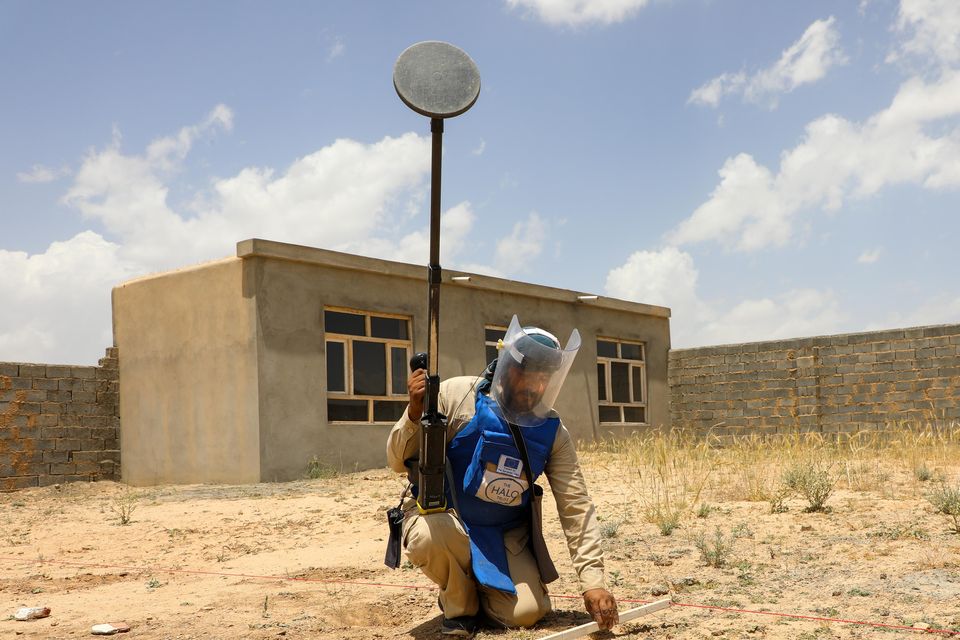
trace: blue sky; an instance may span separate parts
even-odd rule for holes
[[[949,0],[776,1],[696,0],[493,0],[486,2],[35,2],[0,0],[0,221],[0,360],[91,364],[111,342],[110,287],[130,278],[234,254],[236,240],[259,237],[424,264],[428,254],[429,123],[399,102],[391,83],[393,63],[406,46],[422,40],[446,40],[469,52],[480,69],[483,90],[473,109],[447,122],[444,149],[443,266],[672,307],[673,344],[680,347],[960,321],[956,258],[960,177],[960,3]]]

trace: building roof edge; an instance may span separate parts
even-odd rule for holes
[[[411,264],[292,244],[255,238],[237,242],[237,258],[246,259],[255,257],[327,266],[335,268],[403,277],[426,281],[425,267]],[[597,307],[666,318],[670,317],[670,308],[581,292],[444,268],[443,275],[443,285],[482,289],[557,301],[587,304]],[[465,277],[469,280],[452,280]]]

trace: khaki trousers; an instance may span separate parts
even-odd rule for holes
[[[423,515],[413,511],[408,512],[403,524],[403,542],[409,561],[440,587],[440,601],[446,618],[477,615],[481,607],[486,615],[495,622],[507,627],[530,627],[551,610],[551,601],[541,580],[536,562],[527,544],[528,534],[526,526],[507,531],[504,538],[510,575],[518,592],[514,595],[479,585],[472,575],[469,539],[459,519],[451,512]]]

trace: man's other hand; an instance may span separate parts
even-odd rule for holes
[[[409,399],[408,416],[411,421],[418,424],[423,414],[426,388],[427,371],[424,369],[418,369],[410,374],[407,384]]]
[[[601,588],[587,590],[583,594],[584,602],[587,611],[599,626],[601,630],[609,630],[620,621],[615,599],[613,595],[605,589]]]

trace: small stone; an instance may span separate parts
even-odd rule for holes
[[[840,590],[835,590],[832,592],[832,596],[838,596],[842,595],[842,591]]]
[[[811,525],[801,525],[800,530],[802,532],[809,532],[814,530],[813,526]]]
[[[50,616],[51,611],[49,607],[21,607],[14,615],[15,620],[20,621],[25,621],[43,618]]]
[[[662,585],[658,585],[651,589],[651,594],[654,596],[666,595],[668,592],[668,588]]]
[[[723,636],[726,633],[722,630],[715,630],[711,632],[711,635],[715,637]]]
[[[681,579],[681,583],[685,586],[692,586],[700,584],[699,580],[690,576],[688,576]]]
[[[880,575],[880,579],[887,579],[887,574],[885,573],[881,573]]]
[[[919,622],[912,625],[912,628],[923,630],[926,630],[930,628],[930,625],[926,623],[920,622]]]
[[[121,622],[115,622],[113,623],[106,623],[94,625],[91,629],[91,635],[113,635],[119,633],[125,633],[131,630],[128,624]]]

